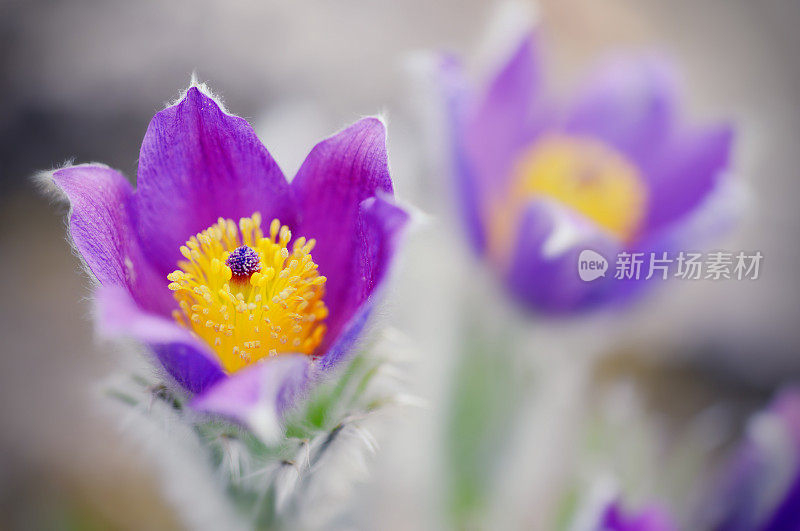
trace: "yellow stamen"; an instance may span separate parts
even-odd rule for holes
[[[216,224],[189,239],[180,250],[185,259],[177,264],[179,268],[167,277],[180,309],[172,312],[176,321],[192,331],[213,349],[228,372],[233,372],[261,359],[283,353],[313,354],[327,332],[324,320],[329,312],[323,301],[326,278],[320,275],[311,255],[315,241],[297,237],[288,249],[292,234],[287,226],[282,226],[277,219],[272,220],[267,237],[262,233],[260,213],[255,213],[252,217],[240,219],[238,226],[233,220],[220,218]],[[234,276],[227,262],[232,251],[245,245],[257,253],[261,268],[244,276]]]
[[[532,198],[549,197],[584,216],[621,241],[627,242],[635,238],[644,218],[647,198],[647,189],[638,170],[632,162],[612,147],[593,139],[578,137],[548,136],[539,140],[521,156],[514,168],[508,195],[500,199],[490,212],[490,244],[495,255],[507,256],[514,243],[513,239],[524,207]]]

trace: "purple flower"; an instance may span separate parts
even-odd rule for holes
[[[70,201],[69,228],[73,244],[100,285],[97,295],[99,331],[106,336],[130,336],[147,344],[170,377],[192,395],[193,408],[246,423],[265,436],[275,435],[281,413],[308,384],[345,357],[358,339],[393,257],[397,237],[408,216],[392,202],[393,188],[387,164],[384,123],[367,117],[315,146],[290,184],[246,120],[229,114],[200,87],[192,86],[178,103],[154,115],[141,146],[136,191],[119,172],[97,163],[72,166],[52,172],[52,181]]]
[[[701,517],[705,528],[723,531],[748,531],[752,530],[771,531],[800,529],[800,388],[789,388],[778,395],[768,409],[753,417],[748,425],[745,437],[725,467],[722,477],[715,483],[710,499],[706,501]]]
[[[601,521],[596,531],[674,531],[678,529],[670,517],[659,506],[650,506],[634,514],[628,513],[623,510],[618,501],[613,501],[606,506],[601,515]]]
[[[455,180],[463,222],[474,250],[495,269],[512,295],[528,307],[549,312],[573,312],[624,299],[644,283],[614,279],[614,260],[618,252],[665,252],[690,243],[686,238],[711,229],[720,222],[700,215],[720,186],[729,163],[733,132],[728,124],[693,126],[682,120],[675,76],[665,61],[642,57],[619,57],[602,64],[583,84],[575,100],[565,109],[557,109],[545,94],[536,36],[532,33],[523,40],[479,96],[469,89],[457,60],[447,57],[442,67]],[[590,283],[580,280],[577,271],[579,253],[587,248],[599,253],[610,261],[611,273]]]

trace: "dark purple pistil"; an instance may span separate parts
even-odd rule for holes
[[[248,279],[255,272],[261,269],[260,259],[256,251],[248,246],[240,246],[230,253],[226,261],[226,265],[231,269],[233,278],[240,280]]]

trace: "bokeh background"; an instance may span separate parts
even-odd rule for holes
[[[39,192],[30,177],[65,161],[102,161],[134,178],[140,141],[152,115],[186,86],[193,71],[222,95],[229,110],[251,120],[287,174],[292,173],[314,142],[361,116],[381,112],[388,117],[391,164],[399,196],[428,215],[409,238],[384,319],[400,332],[414,357],[408,368],[409,389],[429,404],[383,429],[370,485],[355,492],[352,526],[367,529],[438,528],[436,471],[441,461],[435,439],[460,338],[455,336],[447,290],[471,289],[466,277],[450,274],[470,261],[451,214],[447,183],[436,161],[437,143],[423,130],[435,116],[418,75],[427,51],[448,49],[468,57],[478,76],[487,61],[481,45],[495,18],[499,5],[479,0],[292,2],[181,0],[174,1],[0,0],[0,429],[0,521],[14,528],[170,529],[182,526],[160,493],[158,475],[144,453],[91,404],[95,384],[117,367],[112,349],[93,340],[88,283],[65,239],[64,209]],[[604,53],[635,48],[656,49],[672,55],[683,68],[689,110],[695,119],[731,118],[738,126],[734,171],[748,191],[741,223],[718,246],[730,250],[759,250],[765,255],[761,278],[754,282],[683,282],[659,291],[631,311],[606,322],[607,351],[583,385],[600,390],[613,386],[613,411],[638,403],[643,425],[655,419],[667,435],[680,433],[710,407],[725,406],[735,434],[740,417],[759,405],[780,385],[800,376],[800,208],[799,149],[800,132],[800,3],[788,1],[544,0],[537,4],[545,45],[546,63],[559,90],[573,86],[581,71]],[[540,352],[559,342],[560,327],[539,326],[530,336],[529,349]],[[636,390],[636,400],[611,383],[620,381]],[[532,442],[519,434],[519,446]]]

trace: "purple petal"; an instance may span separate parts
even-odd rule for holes
[[[800,387],[790,387],[781,391],[770,406],[770,412],[779,419],[791,443],[800,455]]]
[[[671,65],[663,60],[638,57],[615,57],[602,64],[583,84],[583,88],[565,123],[566,131],[571,134],[589,136],[603,140],[622,152],[643,168],[648,167],[659,147],[668,137],[674,122],[677,94],[675,75]]]
[[[131,337],[148,345],[154,352],[167,373],[179,384],[192,393],[202,392],[217,382],[225,378],[225,374],[208,347],[170,319],[144,312],[137,306],[126,290],[117,286],[99,288],[97,295],[97,312],[98,330],[101,335],[108,338]]]
[[[531,202],[525,212],[519,226],[514,254],[506,274],[507,285],[512,295],[529,308],[552,313],[570,312],[588,309],[617,296],[618,286],[613,277],[613,261],[620,249],[619,242],[599,231],[593,223],[551,200],[539,199]],[[605,276],[589,282],[582,281],[578,274],[578,257],[584,249],[594,250],[609,261],[609,270]]]
[[[389,257],[376,254],[376,249],[384,249],[385,241],[374,241],[378,236],[370,225],[387,217],[386,222],[396,223],[399,209],[380,206],[373,212],[371,207],[362,205],[363,201],[381,193],[392,195],[392,185],[388,170],[384,126],[377,118],[366,118],[316,145],[305,160],[292,184],[301,210],[297,233],[308,238],[315,238],[317,243],[312,253],[322,275],[327,277],[325,301],[330,311],[327,334],[323,349],[330,345],[356,310],[374,288],[383,273],[386,263],[373,263],[377,259],[385,260]],[[390,236],[394,232],[388,228],[384,236]]]
[[[52,176],[53,181],[66,195],[70,202],[69,227],[72,241],[93,274],[103,286],[123,286],[139,305],[146,310],[167,315],[175,305],[166,278],[154,269],[143,254],[132,220],[132,208],[133,192],[131,185],[119,172],[100,165],[79,165],[55,171]]]
[[[796,529],[800,522],[800,389],[790,388],[782,392],[773,402],[768,409],[752,418],[747,427],[746,437],[734,454],[703,508],[710,527],[724,531],[742,531],[752,529],[775,530]]]
[[[618,502],[613,502],[607,506],[602,516],[602,522],[597,531],[674,531],[678,528],[668,514],[659,507],[655,506],[648,507],[634,514],[628,514],[624,513]]]
[[[474,115],[467,125],[465,133],[466,150],[475,169],[480,196],[505,191],[504,183],[510,174],[517,155],[534,137],[543,124],[537,124],[535,119],[536,101],[540,87],[540,70],[535,35],[530,33],[522,41],[492,82],[486,95],[478,105]]]
[[[380,194],[376,197],[372,197],[365,200],[359,206],[359,218],[356,249],[358,253],[359,278],[362,280],[361,291],[355,293],[359,305],[371,294],[384,279],[392,262],[399,237],[409,220],[409,214],[393,202],[391,196]]]
[[[797,530],[800,526],[800,471],[796,471],[791,485],[787,491],[782,501],[775,510],[768,522],[764,527],[762,531],[784,531]]]
[[[382,195],[363,201],[360,210],[360,221],[358,235],[358,249],[361,259],[357,264],[359,271],[352,277],[359,280],[353,282],[347,298],[342,301],[344,309],[340,316],[348,315],[349,319],[338,334],[329,337],[336,337],[320,361],[320,369],[327,370],[346,357],[353,349],[370,315],[378,294],[377,290],[384,279],[392,262],[398,238],[408,221],[409,215]]]
[[[711,243],[729,231],[741,218],[746,199],[742,185],[731,179],[722,179],[703,201],[690,212],[674,222],[652,230],[636,245],[649,247],[652,251],[676,252],[680,250],[708,248]]]
[[[373,300],[367,300],[356,312],[338,335],[333,343],[327,350],[321,359],[319,365],[320,370],[324,372],[332,368],[345,358],[353,351],[370,316],[373,308]]]
[[[664,146],[647,171],[646,176],[650,190],[650,197],[644,231],[656,230],[680,219],[689,213],[705,200],[716,187],[729,165],[733,138],[733,128],[728,125],[716,125],[677,134]]]
[[[190,406],[198,411],[222,416],[245,425],[267,442],[275,441],[282,433],[282,419],[285,412],[293,405],[308,383],[309,357],[300,355],[282,355],[275,358],[270,358],[238,372],[198,395],[190,402]]]
[[[179,248],[189,237],[207,228],[220,217],[237,220],[259,211],[267,222],[276,217],[290,226],[294,223],[294,208],[290,188],[279,168],[248,123],[244,119],[226,114],[212,98],[192,86],[182,101],[156,114],[148,128],[140,152],[136,201],[138,230],[150,260],[165,274],[174,269],[180,257]]]
[[[332,345],[323,357],[322,365],[327,368],[340,361],[349,350],[367,319],[371,308],[378,296],[379,288],[386,276],[392,263],[399,238],[409,219],[408,213],[391,202],[389,197],[382,194],[377,197],[369,198],[360,203],[357,229],[353,236],[355,242],[353,246],[354,256],[347,273],[352,281],[339,294],[339,298],[334,301],[330,295],[325,298],[328,305],[336,308],[336,313],[332,310],[328,322],[329,330],[326,343],[322,346]]]
[[[439,70],[439,77],[442,89],[445,108],[446,134],[449,140],[451,174],[460,212],[470,243],[477,254],[482,254],[485,248],[485,232],[481,217],[481,205],[479,201],[475,172],[467,154],[464,138],[467,97],[467,90],[462,67],[456,58],[449,56],[443,58]]]

